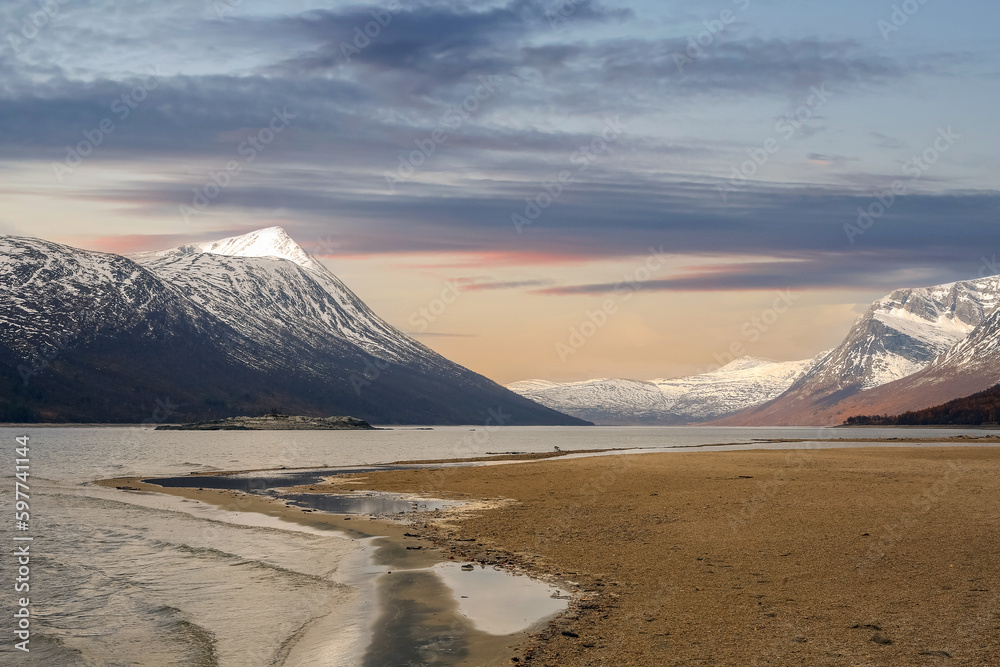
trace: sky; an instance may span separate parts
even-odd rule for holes
[[[704,372],[744,354],[779,360],[807,359],[837,344],[869,302],[896,288],[934,284],[1000,273],[1000,134],[995,129],[1000,90],[1000,5],[983,0],[831,1],[739,0],[699,1],[529,0],[351,3],[315,0],[163,0],[127,3],[92,0],[14,0],[0,7],[0,233],[39,237],[86,249],[126,253],[208,241],[279,224],[389,322],[454,360],[503,383],[530,378],[570,381],[599,377],[660,378]]]

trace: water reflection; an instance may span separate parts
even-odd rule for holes
[[[419,499],[415,500],[387,494],[342,495],[324,494],[288,494],[283,496],[294,506],[305,507],[337,514],[358,514],[375,515],[393,513],[420,512],[433,511],[454,506],[458,503],[435,500]]]

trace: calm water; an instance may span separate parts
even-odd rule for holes
[[[667,448],[720,443],[748,443],[755,439],[802,438],[817,441],[849,437],[944,437],[957,434],[983,435],[979,430],[662,428],[450,428],[330,432],[157,432],[149,428],[0,428],[3,457],[4,551],[0,613],[4,619],[0,663],[14,664],[9,628],[14,606],[12,528],[15,436],[30,435],[31,568],[32,634],[30,655],[17,652],[18,665],[357,665],[367,643],[373,609],[370,568],[364,545],[335,533],[311,529],[256,515],[218,511],[197,503],[164,496],[132,494],[88,485],[95,479],[137,475],[177,475],[198,471],[317,466],[357,466],[415,459],[462,458],[495,452],[622,448]]]

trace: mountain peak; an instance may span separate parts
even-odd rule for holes
[[[276,257],[289,260],[305,268],[317,268],[317,264],[312,259],[279,225],[258,230],[239,236],[230,237],[196,245],[197,249],[204,253],[232,256],[249,257]]]
[[[765,359],[757,358],[749,356],[742,356],[720,368],[715,372],[733,372],[750,369],[763,366],[772,365],[776,362]]]

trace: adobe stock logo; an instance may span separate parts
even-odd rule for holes
[[[677,68],[678,74],[683,74],[686,67],[694,63],[706,55],[706,49],[710,48],[718,42],[729,27],[737,21],[739,15],[731,9],[725,9],[718,13],[718,19],[705,20],[701,23],[705,29],[697,34],[689,36],[684,51],[672,53],[672,58]],[[737,5],[740,12],[745,12],[751,6],[751,0],[732,0],[733,4]]]
[[[8,41],[15,53],[20,54],[24,46],[36,38],[40,32],[52,24],[61,11],[61,5],[67,5],[71,0],[38,0],[39,9],[28,14],[22,19],[20,29],[16,32],[8,32],[6,36]]]
[[[61,183],[79,167],[104,144],[105,140],[120,127],[110,115],[98,121],[94,127],[82,131],[82,140],[74,145],[67,145],[65,158],[61,161],[54,161],[51,165],[56,179]],[[131,116],[159,85],[156,68],[147,65],[147,76],[136,83],[133,87],[111,101],[109,111],[119,123],[124,123]]]
[[[892,4],[892,12],[888,20],[881,19],[877,22],[877,26],[882,36],[884,41],[889,41],[891,35],[896,32],[909,23],[909,20],[919,12],[928,0],[906,0],[900,4]]]
[[[797,107],[794,111],[779,118],[773,127],[778,136],[771,136],[755,147],[746,150],[749,159],[739,165],[733,164],[731,174],[728,180],[717,185],[717,189],[723,202],[727,202],[730,194],[739,192],[751,184],[750,179],[759,173],[782,148],[794,139],[797,133],[806,126],[807,122],[816,116],[834,94],[823,85],[811,87],[809,95],[803,104]]]
[[[252,133],[236,147],[236,151],[243,161],[230,160],[224,165],[224,169],[210,172],[208,181],[201,186],[193,188],[193,195],[190,205],[180,204],[177,211],[189,225],[193,218],[205,211],[222,192],[232,184],[238,175],[260,155],[279,135],[289,127],[291,120],[296,118],[298,114],[289,112],[285,106],[280,112],[276,107],[272,111],[272,115],[267,125]]]
[[[511,212],[510,219],[516,232],[522,234],[525,227],[534,224],[552,204],[556,202],[563,194],[566,186],[578,182],[581,175],[602,156],[611,152],[614,145],[622,136],[626,128],[619,115],[614,118],[605,118],[605,125],[599,134],[593,137],[591,141],[581,146],[570,156],[569,163],[577,167],[575,171],[561,170],[554,179],[543,180],[541,184],[542,188],[534,197],[525,199],[523,215],[517,211]]]
[[[643,263],[639,264],[633,271],[625,275],[621,281],[614,285],[614,296],[604,300],[597,309],[585,311],[583,319],[575,326],[569,328],[569,337],[564,341],[556,341],[555,346],[555,353],[564,364],[598,334],[621,310],[621,302],[629,301],[635,293],[643,289],[651,278],[666,265],[670,255],[666,254],[662,245],[657,249],[649,248],[650,253]]]
[[[775,297],[769,307],[762,309],[758,315],[750,318],[741,325],[740,330],[741,335],[751,343],[756,343],[772,328],[776,325],[780,318],[792,308],[801,296],[790,289],[776,291]],[[734,340],[723,353],[712,353],[717,364],[709,367],[705,372],[711,373],[716,371],[748,353],[747,345],[741,340]]]
[[[478,77],[479,85],[461,102],[451,105],[440,117],[437,124],[427,136],[413,141],[415,149],[399,154],[398,164],[395,171],[385,171],[384,176],[388,193],[393,194],[397,191],[397,185],[407,181],[437,153],[438,147],[446,143],[454,132],[458,131],[472,116],[478,112],[483,104],[503,88],[503,79],[493,74]]]
[[[853,246],[857,238],[863,235],[888,213],[901,197],[911,193],[913,188],[963,136],[953,131],[952,127],[938,127],[934,141],[919,154],[913,156],[902,165],[903,174],[910,177],[909,181],[896,180],[883,190],[874,192],[874,197],[867,207],[858,207],[856,223],[843,223],[843,229],[848,240]]]
[[[360,55],[363,50],[369,47],[372,43],[392,21],[394,15],[402,11],[403,7],[399,0],[392,0],[388,5],[382,8],[377,8],[370,11],[373,20],[369,21],[363,25],[354,26],[353,37],[350,43],[341,40],[340,51],[345,63],[351,63],[354,56]]]
[[[425,306],[420,307],[417,311],[411,314],[408,320],[409,324],[415,328],[417,332],[423,333],[427,331],[430,324],[434,322],[445,313],[450,305],[456,302],[462,293],[462,287],[459,283],[452,281],[446,281],[445,286],[441,291],[439,297],[433,299]]]

